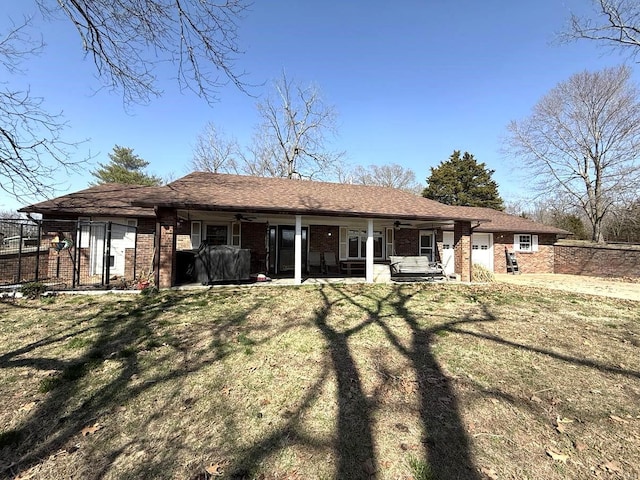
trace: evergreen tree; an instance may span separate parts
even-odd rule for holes
[[[498,192],[498,185],[492,178],[493,170],[487,169],[485,163],[478,163],[472,154],[466,152],[461,156],[459,150],[455,150],[449,158],[436,167],[431,167],[431,174],[427,179],[427,187],[422,191],[422,196],[448,205],[482,207],[487,207],[499,210],[504,210],[503,201]]]
[[[113,151],[109,156],[110,162],[106,164],[99,163],[100,168],[90,173],[99,180],[92,184],[117,183],[136,185],[155,186],[162,184],[162,179],[144,172],[149,163],[137,155],[133,153],[133,149],[115,145]]]

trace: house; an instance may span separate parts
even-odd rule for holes
[[[553,272],[553,244],[558,236],[566,236],[568,232],[490,209],[449,206],[402,191],[385,187],[195,172],[164,186],[148,187],[111,184],[100,185],[23,208],[24,212],[43,214],[47,234],[63,231],[74,237],[83,267],[73,266],[73,258],[56,258],[56,271],[72,270],[75,275],[99,275],[108,264],[108,275],[134,276],[153,271],[157,285],[166,288],[177,284],[185,267],[181,253],[194,251],[205,241],[209,245],[230,245],[250,250],[251,273],[293,277],[296,284],[309,272],[309,252],[334,255],[342,273],[362,275],[368,282],[374,281],[376,269],[386,268],[390,255],[421,255],[443,263],[448,273],[456,274],[464,281],[470,281],[472,263],[479,263],[494,271],[506,271],[504,247],[520,253],[524,272]]]

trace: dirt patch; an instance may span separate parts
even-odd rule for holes
[[[500,274],[496,274],[495,277],[497,281],[505,283],[566,291],[576,293],[582,293],[636,301],[640,301],[640,279],[612,279],[600,277],[570,275],[562,274],[522,274],[518,275]]]

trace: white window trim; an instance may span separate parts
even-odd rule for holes
[[[78,217],[78,224],[79,228],[77,233],[76,244],[80,248],[89,248],[90,246],[91,229],[90,225],[80,225],[84,222],[90,222],[92,218],[88,217]]]
[[[527,253],[537,252],[539,250],[538,235],[531,234],[527,233],[518,233],[514,234],[514,238],[513,247],[514,252]],[[524,249],[521,248],[520,239],[521,236],[530,236],[530,248]]]
[[[362,245],[366,245],[367,235],[367,230],[360,227],[340,227],[339,250],[339,256],[340,260],[366,260],[366,257],[361,255]],[[354,257],[349,256],[348,248],[349,230],[354,230],[360,232],[359,237],[359,241],[358,256]],[[386,240],[386,233],[383,228],[382,230],[377,230],[378,234],[374,234],[373,239],[380,238],[382,245],[382,255],[374,257],[374,260],[382,260],[388,257],[389,253],[385,254]]]
[[[202,221],[192,221],[191,224],[190,238],[191,240],[192,249],[196,249],[199,248],[202,241]],[[197,226],[197,228],[193,227]],[[197,230],[197,232],[194,231]]]

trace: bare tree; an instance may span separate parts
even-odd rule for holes
[[[68,18],[80,36],[84,50],[94,63],[98,74],[106,87],[121,92],[125,103],[146,102],[161,93],[156,85],[156,67],[161,64],[176,65],[178,82],[181,88],[189,89],[210,102],[215,101],[218,89],[229,82],[244,91],[243,76],[235,71],[234,60],[240,52],[237,42],[237,22],[246,8],[246,0],[144,0],[35,0],[44,16]],[[44,107],[43,99],[33,95],[28,87],[17,89],[0,82],[0,188],[21,201],[29,197],[47,197],[54,193],[58,186],[53,179],[58,178],[60,169],[72,169],[85,161],[75,162],[69,160],[69,153],[77,144],[63,140],[66,123],[60,114],[48,112]],[[11,75],[21,74],[20,64],[26,57],[41,53],[43,41],[34,41],[26,28],[33,18],[27,18],[22,24],[16,25],[7,33],[0,32],[0,69]]]
[[[605,45],[618,49],[627,50],[634,57],[640,53],[640,3],[634,0],[594,0],[596,18],[572,15],[567,30],[563,35],[564,40],[586,39],[595,40]]]
[[[177,68],[177,79],[181,88],[189,89],[209,101],[215,100],[218,89],[230,82],[244,91],[243,74],[237,74],[234,69],[235,57],[241,53],[237,41],[237,22],[246,8],[245,0],[225,0],[218,2],[207,0],[36,0],[43,14],[52,17],[63,15],[71,21],[81,38],[84,51],[93,60],[99,76],[107,87],[123,92],[125,102],[146,102],[162,93],[156,86],[155,67],[160,64],[175,64]]]
[[[538,192],[542,195],[550,195],[559,191],[566,193],[574,205],[584,212],[590,224],[592,241],[603,241],[602,223],[615,201],[632,191],[637,192],[640,173],[640,99],[638,91],[631,81],[631,72],[626,66],[594,72],[584,72],[574,75],[554,88],[535,105],[532,115],[521,121],[512,121],[509,125],[508,152],[523,162],[537,181]]]
[[[234,138],[227,138],[223,131],[215,126],[212,122],[208,122],[205,126],[202,132],[198,135],[194,149],[191,164],[192,169],[196,171],[204,171],[216,173],[238,173],[238,159],[241,155],[238,143]]]
[[[418,194],[421,192],[422,188],[417,182],[415,172],[398,164],[393,164],[361,166],[356,166],[349,174],[342,173],[343,183],[353,183],[365,185],[373,185],[382,186],[400,189]]]
[[[54,191],[56,186],[52,179],[60,169],[73,169],[78,163],[69,160],[68,151],[76,145],[62,140],[62,134],[67,126],[60,114],[49,114],[43,107],[43,99],[33,96],[29,89],[19,89],[10,87],[8,82],[0,82],[0,189],[19,200],[34,196],[46,196]],[[28,57],[39,54],[42,49],[42,43],[33,41],[26,31],[30,19],[26,19],[20,24],[14,24],[12,28],[4,37],[0,38],[0,69],[5,71],[4,77],[24,74],[20,64]]]
[[[274,91],[256,106],[262,119],[254,137],[254,143],[250,150],[253,157],[244,167],[244,172],[256,175],[292,178],[326,178],[332,175],[336,162],[344,154],[327,150],[328,138],[336,133],[336,113],[334,108],[325,104],[317,87],[313,86],[302,87],[287,78],[283,71],[282,78],[274,83]]]

